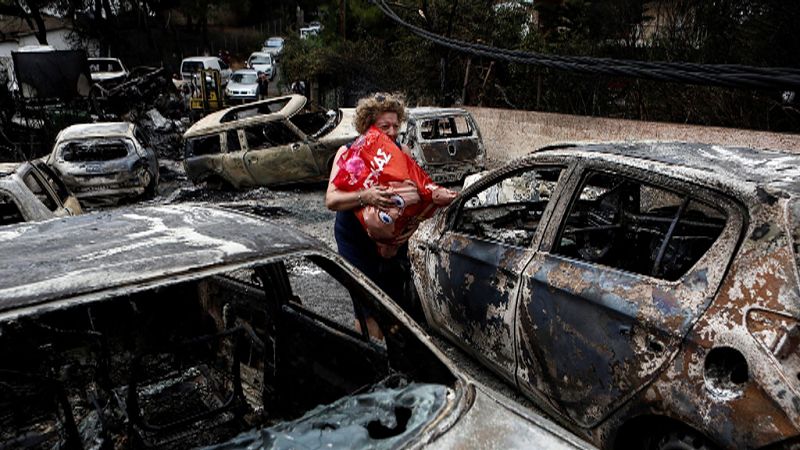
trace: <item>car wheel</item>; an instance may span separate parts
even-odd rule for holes
[[[654,438],[650,441],[651,445],[645,447],[652,450],[717,450],[717,447],[711,443],[708,439],[698,432],[687,429],[679,429],[666,432]]]

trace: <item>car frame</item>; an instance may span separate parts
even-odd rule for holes
[[[209,115],[194,124],[184,135],[184,166],[188,177],[196,183],[220,184],[235,187],[267,186],[303,182],[323,181],[328,178],[337,149],[354,140],[358,135],[352,123],[354,109],[342,109],[325,112],[304,112],[307,99],[299,95],[289,95],[229,108]]]
[[[61,177],[78,198],[87,202],[108,203],[141,196],[150,197],[155,195],[159,179],[159,171],[157,155],[149,145],[147,138],[132,122],[106,122],[104,123],[78,124],[65,128],[58,134],[52,151],[46,161]],[[85,156],[71,156],[74,151],[85,152]],[[92,142],[96,143],[88,149],[84,144]],[[65,150],[70,152],[69,158],[65,156]],[[96,150],[97,158],[90,158]],[[98,150],[92,149],[99,144]]]
[[[0,164],[0,205],[2,209],[0,216],[0,225],[6,225],[19,222],[45,220],[50,218],[81,214],[82,210],[79,202],[55,172],[41,161],[35,160],[29,162]]]
[[[478,125],[469,112],[460,108],[415,107],[406,109],[408,117],[399,136],[399,142],[409,147],[413,156],[432,178],[436,183],[445,183],[460,182],[468,175],[485,170],[486,151]]]
[[[414,448],[464,448],[475,445],[485,448],[577,449],[590,447],[547,420],[522,410],[462,374],[430,342],[422,330],[374,284],[319,241],[290,228],[250,215],[200,203],[123,209],[59,220],[59,233],[50,233],[53,224],[6,226],[0,232],[0,316],[3,393],[8,392],[0,404],[0,443],[16,445],[45,441],[55,446],[180,445],[248,448],[268,435],[357,447]],[[314,311],[297,296],[289,276],[293,268],[288,260],[306,260],[336,283],[346,297],[369,304],[386,333],[382,343]]]
[[[496,169],[466,188],[447,210],[421,226],[410,242],[410,256],[426,322],[526,394],[554,419],[602,448],[759,448],[790,448],[800,440],[800,382],[796,373],[800,372],[800,281],[797,274],[800,263],[800,155],[698,144],[645,142],[553,145]]]

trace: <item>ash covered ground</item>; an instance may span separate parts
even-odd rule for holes
[[[194,185],[186,178],[181,161],[160,160],[161,181],[158,190],[158,196],[145,204],[168,204],[190,202],[204,202],[221,205],[264,217],[302,231],[320,240],[335,251],[336,247],[333,232],[335,213],[327,209],[324,204],[325,183],[271,189],[262,187],[239,191],[217,191]],[[352,326],[355,319],[347,291],[331,292],[330,285],[321,279],[322,274],[312,268],[299,265],[291,268],[293,290],[302,300],[304,305],[312,310],[347,326]],[[434,343],[460,368],[478,381],[530,408],[534,408],[533,404],[496,376],[473,359],[441,337],[431,333],[426,324],[421,324],[429,333]],[[495,161],[491,166],[499,164]]]

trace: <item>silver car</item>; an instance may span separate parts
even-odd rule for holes
[[[241,69],[233,73],[230,80],[225,89],[225,97],[228,102],[239,102],[254,101],[258,99],[258,75],[256,70],[250,69]]]
[[[82,200],[99,203],[115,202],[127,198],[155,195],[159,177],[157,156],[154,151],[146,145],[147,139],[132,123],[124,122],[73,125],[61,131],[58,136],[52,152],[46,162],[59,173],[69,188]]]

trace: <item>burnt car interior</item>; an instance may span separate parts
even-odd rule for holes
[[[727,221],[727,213],[690,195],[676,192],[615,174],[595,172],[586,177],[578,196],[572,203],[567,219],[563,225],[554,253],[631,272],[673,281],[678,279],[685,273],[705,254],[721,233]]]
[[[341,117],[341,113],[332,110],[326,111],[306,111],[292,116],[289,120],[308,137],[317,138],[325,134],[335,128]]]
[[[108,161],[116,159],[125,158],[129,152],[129,145],[124,139],[96,139],[94,140],[86,140],[78,142],[69,142],[63,145],[60,149],[60,155],[66,162],[77,162]]]
[[[274,121],[246,127],[244,131],[249,149],[256,149],[273,147],[286,145],[300,141],[300,139],[286,124],[280,121]]]
[[[0,193],[0,225],[5,225],[24,222],[25,220],[18,206],[10,196],[1,192]]]
[[[401,323],[390,314],[336,263],[316,255],[154,288],[58,309],[0,324],[0,448],[193,448],[225,441],[254,428],[270,427],[301,416],[318,405],[325,405],[347,396],[363,395],[427,382],[438,386],[454,386],[455,376]],[[353,325],[303,307],[303,295],[327,295],[327,287],[309,291],[307,282],[290,279],[290,272],[305,274],[307,280],[316,280],[321,272],[340,283],[337,291],[370,308],[384,333],[384,341],[377,341],[355,331]],[[353,419],[366,430],[364,436],[377,441],[405,434],[416,413],[413,404],[398,404],[389,408],[395,418],[394,426],[367,416]],[[337,415],[314,423],[322,429],[337,429]],[[353,304],[339,303],[340,309],[352,311]],[[325,415],[325,407],[308,414]],[[299,295],[292,286],[306,285]]]
[[[546,207],[554,190],[562,169],[558,168],[538,168],[513,172],[499,182],[492,185],[467,199],[459,215],[455,230],[476,237],[500,242],[509,245],[524,247],[530,245]]]
[[[450,116],[439,118],[424,120],[420,125],[420,134],[421,138],[426,140],[439,139],[444,139],[471,136],[473,132],[472,128],[467,120],[464,116]]]

